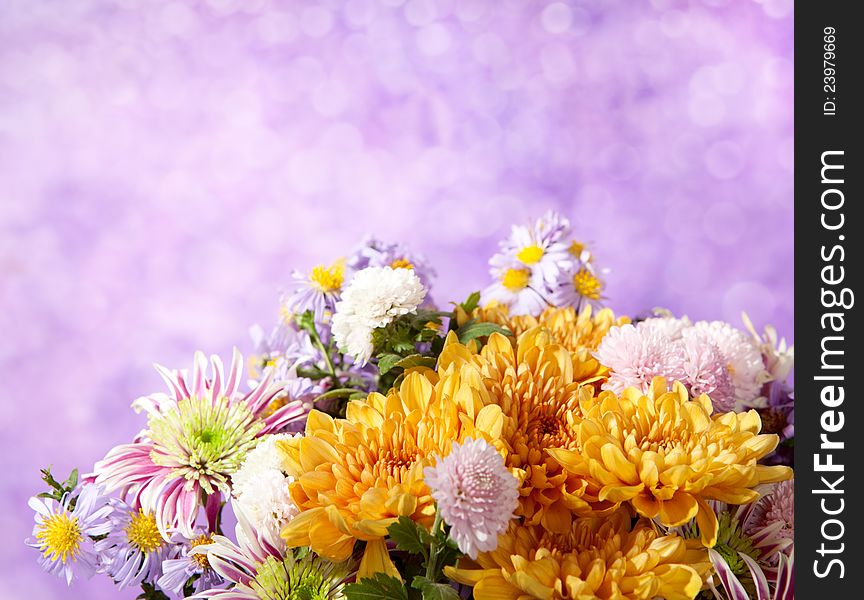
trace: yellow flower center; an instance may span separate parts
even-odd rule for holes
[[[522,290],[528,285],[530,278],[530,271],[527,269],[508,269],[502,278],[502,283],[506,289],[516,292]]]
[[[285,394],[277,395],[266,407],[262,415],[265,418],[269,417],[282,408],[292,399],[286,392]]]
[[[534,243],[521,249],[516,256],[518,260],[527,265],[533,265],[540,261],[544,254],[544,249]]]
[[[70,515],[64,511],[64,513],[51,515],[40,523],[36,536],[40,543],[40,547],[45,557],[50,557],[53,562],[59,559],[65,564],[68,559],[76,560],[83,537],[77,518]]]
[[[294,315],[285,305],[281,305],[279,310],[279,314],[280,318],[284,324],[289,325],[293,322]]]
[[[573,256],[579,258],[585,250],[585,244],[576,240],[573,240],[568,248],[568,252]]]
[[[137,513],[133,514],[130,522],[127,526],[125,530],[129,543],[136,547],[143,553],[149,553],[161,547],[164,542],[157,526],[155,516],[149,513],[145,513],[141,508]]]
[[[594,300],[599,300],[602,285],[598,278],[591,273],[588,269],[582,268],[573,276],[573,284],[576,291],[581,296]]]
[[[396,260],[395,260],[390,264],[391,268],[396,269],[400,268],[409,269],[414,269],[414,265],[410,261],[405,258],[401,258]]]
[[[340,260],[333,263],[329,268],[323,265],[319,265],[313,268],[310,277],[311,282],[322,292],[332,292],[340,290],[344,280],[344,262]]]
[[[191,541],[191,547],[194,548],[203,545],[207,545],[213,543],[212,534],[203,534]],[[189,555],[200,568],[205,569],[209,569],[210,567],[207,554],[199,554],[197,553]]]

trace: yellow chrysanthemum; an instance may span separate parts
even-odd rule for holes
[[[452,443],[470,437],[498,445],[503,420],[500,408],[493,405],[486,406],[470,391],[478,385],[475,374],[469,371],[465,380],[457,369],[441,379],[429,369],[410,372],[398,390],[391,390],[386,397],[377,393],[370,394],[366,401],[350,401],[345,419],[335,419],[313,410],[308,419],[305,436],[278,442],[286,472],[297,479],[288,487],[291,497],[301,511],[283,530],[282,535],[290,547],[309,546],[318,554],[333,561],[343,561],[350,557],[357,539],[368,542],[359,569],[361,578],[381,571],[399,577],[388,555],[384,540],[389,526],[403,515],[430,528],[435,517],[434,502],[423,480],[423,469],[435,463],[435,455],[446,456],[452,448]]]
[[[526,331],[539,326],[548,330],[553,340],[574,354],[581,364],[580,371],[585,374],[581,380],[596,379],[598,389],[609,370],[598,362],[593,356],[603,338],[613,326],[619,326],[631,322],[628,317],[615,317],[614,312],[607,308],[596,311],[589,305],[578,312],[572,307],[562,308],[548,308],[538,317],[527,315],[511,316],[506,305],[493,303],[485,307],[476,309],[471,317],[479,321],[495,323],[510,330],[517,337]],[[466,314],[463,321],[469,318]]]
[[[464,381],[471,381],[473,392],[484,404],[500,406],[504,417],[500,440],[506,447],[505,460],[508,467],[523,474],[517,515],[525,517],[526,524],[538,524],[552,531],[563,532],[569,529],[575,511],[581,514],[600,514],[615,507],[615,503],[598,500],[589,505],[581,496],[597,497],[600,489],[591,489],[586,480],[569,476],[549,454],[547,450],[574,448],[579,420],[579,393],[582,362],[562,346],[552,343],[548,330],[538,327],[521,334],[515,348],[504,335],[492,334],[479,355],[472,345],[467,347],[455,341],[455,336],[450,335],[439,359],[439,372],[443,376],[450,371],[461,370]],[[465,374],[467,369],[474,369],[477,375],[472,381]]]
[[[774,450],[779,440],[777,435],[760,435],[761,421],[755,410],[739,414],[733,412],[712,416],[712,402],[704,395],[691,401],[685,387],[676,381],[670,393],[664,379],[657,377],[646,395],[635,388],[628,388],[620,398],[609,391],[595,396],[590,385],[580,389],[581,420],[576,436],[576,443],[565,449],[550,449],[552,456],[570,473],[584,479],[592,489],[600,488],[596,499],[616,503],[629,502],[640,515],[657,520],[666,526],[677,526],[696,518],[705,545],[711,547],[716,543],[717,519],[707,500],[714,499],[737,505],[750,503],[760,497],[754,486],[791,478],[792,472],[788,467],[759,465],[758,461]]]
[[[631,531],[629,511],[620,510],[605,518],[583,518],[575,521],[565,534],[554,534],[537,527],[528,527],[512,524],[508,532],[499,538],[498,549],[479,555],[476,562],[463,559],[456,568],[447,567],[444,574],[458,582],[474,586],[474,598],[478,600],[526,600],[530,598],[549,600],[651,600],[658,597],[667,600],[692,600],[700,591],[708,564],[705,550],[690,548],[683,539],[674,535],[661,536],[646,521],[640,521]]]

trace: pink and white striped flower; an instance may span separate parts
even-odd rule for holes
[[[267,374],[249,393],[241,394],[239,390],[243,376],[243,360],[236,348],[226,378],[221,360],[213,355],[208,362],[203,353],[196,353],[191,374],[184,370],[172,371],[157,365],[156,369],[168,384],[169,394],[157,393],[136,400],[132,407],[148,414],[148,425],[132,443],[116,446],[94,468],[95,481],[109,490],[119,490],[147,512],[153,513],[162,536],[169,540],[169,530],[176,529],[191,539],[200,508],[204,509],[212,530],[222,500],[230,495],[231,478],[262,436],[282,431],[291,423],[305,416],[306,411],[302,403],[277,399],[282,388]]]

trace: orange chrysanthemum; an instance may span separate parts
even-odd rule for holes
[[[538,317],[527,315],[511,316],[506,305],[493,303],[485,307],[476,309],[471,317],[479,321],[494,323],[507,328],[517,337],[529,330],[539,326],[548,330],[553,340],[577,356],[581,365],[582,381],[597,381],[601,384],[609,370],[598,362],[593,356],[603,338],[613,326],[630,323],[629,317],[615,317],[614,313],[607,308],[595,312],[589,304],[578,313],[573,307],[559,308],[548,308]],[[468,319],[468,315],[464,315],[464,320]]]
[[[475,562],[463,559],[456,568],[447,567],[444,574],[458,582],[474,586],[474,598],[478,600],[526,600],[530,598],[549,600],[577,599],[584,600],[650,600],[656,598],[671,600],[692,600],[700,591],[708,564],[705,550],[691,549],[683,539],[674,535],[661,536],[646,521],[641,521],[631,530],[629,511],[620,510],[605,518],[586,518],[576,520],[565,534],[553,534],[539,527],[524,527],[513,523],[507,533],[501,536],[496,550],[480,554]]]
[[[598,500],[620,503],[628,501],[638,513],[668,526],[678,526],[696,518],[704,545],[711,547],[715,544],[718,526],[716,516],[706,500],[713,499],[733,504],[747,504],[759,498],[759,493],[753,489],[756,485],[790,479],[793,471],[788,467],[759,465],[758,461],[775,449],[779,439],[777,435],[760,435],[761,421],[755,410],[739,414],[733,412],[712,416],[712,403],[706,395],[690,400],[686,388],[676,381],[669,392],[665,380],[657,377],[646,395],[635,388],[627,388],[620,398],[610,391],[595,396],[590,385],[581,388],[580,407],[582,418],[575,437],[576,443],[565,449],[550,449],[550,454],[570,473],[585,480],[590,488],[599,488]]]
[[[349,402],[345,419],[334,419],[318,411],[310,412],[304,437],[277,442],[284,457],[284,469],[297,480],[290,484],[289,492],[300,512],[281,533],[290,547],[309,546],[318,554],[335,562],[350,558],[357,540],[368,542],[358,572],[361,577],[380,572],[399,577],[388,555],[384,540],[389,526],[403,515],[430,528],[435,516],[434,502],[423,478],[423,468],[435,464],[435,456],[445,456],[451,451],[453,441],[462,441],[466,438],[483,439],[497,446],[503,420],[500,408],[494,405],[484,406],[471,392],[476,375],[469,372],[467,382],[457,370],[440,379],[433,371],[410,372],[398,390],[391,390],[386,397],[377,393],[370,394],[367,400]]]
[[[515,514],[525,517],[526,524],[538,524],[551,531],[563,532],[569,529],[575,511],[581,514],[600,514],[615,507],[615,503],[598,500],[590,505],[581,498],[584,494],[597,499],[600,489],[594,489],[583,479],[570,476],[549,454],[550,449],[575,449],[579,420],[579,393],[582,362],[561,345],[552,343],[548,330],[538,327],[521,334],[515,349],[507,337],[494,333],[479,354],[475,352],[473,344],[467,347],[456,342],[452,333],[439,359],[439,372],[443,378],[449,371],[461,371],[467,383],[467,371],[473,369],[477,375],[471,382],[473,393],[485,405],[499,405],[504,417],[500,440],[506,446],[505,461],[509,468],[523,472],[519,506]]]

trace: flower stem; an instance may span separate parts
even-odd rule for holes
[[[309,328],[310,334],[314,344],[319,348],[326,362],[329,371],[334,381],[334,385],[338,385],[340,382],[339,377],[331,357],[329,349],[325,346],[318,333],[316,328],[313,323],[313,326]]]
[[[434,520],[431,533],[432,537],[432,541],[430,547],[430,555],[426,567],[426,578],[432,581],[437,581],[438,561],[438,557],[440,549],[438,534],[441,528],[442,520],[440,511],[436,511],[435,520]]]

